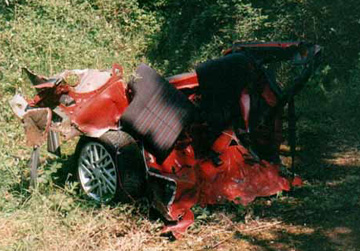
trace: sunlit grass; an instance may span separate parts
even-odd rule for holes
[[[247,5],[246,11],[239,5],[234,9],[251,17],[242,19],[227,12],[225,16],[229,22],[224,29],[204,42],[202,37],[196,35],[210,33],[205,27],[196,24],[206,23],[207,15],[220,19],[223,10],[228,10],[229,5],[207,10],[188,22],[190,30],[179,30],[176,36],[170,36],[174,30],[163,32],[158,42],[164,20],[147,9],[141,9],[136,0],[117,1],[109,0],[76,1],[64,0],[48,0],[30,1],[10,0],[0,4],[0,250],[189,250],[214,249],[225,245],[224,250],[241,248],[245,250],[264,246],[278,250],[270,242],[281,243],[284,238],[281,231],[288,233],[288,238],[297,241],[283,244],[286,249],[308,242],[296,239],[303,234],[307,239],[315,233],[322,237],[336,228],[329,223],[321,221],[325,215],[339,211],[342,217],[360,206],[359,193],[359,161],[358,105],[360,74],[360,66],[355,67],[348,82],[333,81],[331,91],[322,81],[332,69],[327,68],[318,74],[297,100],[299,119],[299,162],[301,174],[308,178],[303,188],[298,189],[292,194],[258,200],[254,205],[246,208],[229,204],[212,208],[194,208],[196,220],[182,240],[175,242],[160,236],[162,222],[150,221],[148,204],[128,205],[122,204],[102,206],[93,203],[82,196],[75,181],[69,174],[73,164],[71,157],[77,141],[64,144],[62,158],[57,158],[47,153],[44,146],[41,151],[41,165],[39,169],[39,185],[34,189],[29,188],[29,174],[28,161],[31,150],[26,146],[23,129],[8,105],[9,100],[17,91],[29,97],[34,91],[25,77],[21,73],[21,67],[25,66],[40,74],[51,75],[65,69],[82,68],[109,68],[114,62],[123,65],[126,75],[130,75],[135,66],[144,61],[157,66],[162,72],[173,73],[188,69],[200,61],[220,55],[220,50],[227,46],[230,39],[256,39],[260,29],[265,29],[269,24],[262,12]],[[273,23],[280,38],[287,37],[287,24],[295,21],[287,19],[282,23],[279,18],[278,25]],[[312,226],[303,225],[314,213],[316,217]],[[168,24],[180,25],[184,18],[180,16]],[[347,229],[339,234],[353,234],[355,228],[350,229],[346,221]],[[282,222],[270,231],[266,227],[275,221]],[[264,226],[263,231],[240,231]],[[233,27],[238,33],[230,35]],[[344,169],[351,174],[343,175]],[[165,1],[157,1],[160,6]],[[218,1],[225,5],[227,1]],[[326,176],[326,183],[321,178]],[[234,17],[236,22],[230,23]]]

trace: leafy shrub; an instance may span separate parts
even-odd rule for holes
[[[156,1],[157,4],[150,5],[161,18],[162,22],[160,32],[155,35],[153,40],[148,49],[148,58],[159,68],[168,73],[179,73],[179,72],[192,69],[196,63],[211,58],[218,57],[223,49],[231,46],[232,42],[237,40],[246,41],[252,41],[260,39],[257,36],[259,30],[266,28],[268,24],[266,20],[267,16],[263,15],[261,9],[253,8],[251,4],[245,4],[240,0],[223,0],[209,1],[205,0],[183,1]]]
[[[25,66],[43,74],[53,74],[67,68],[109,68],[113,62],[120,62],[128,69],[138,63],[137,57],[143,53],[147,41],[147,37],[157,30],[156,20],[151,14],[140,9],[135,0],[123,1],[119,3],[115,1],[69,1],[42,0],[38,1],[24,1],[20,4],[16,4],[13,9],[5,8],[0,14],[0,26],[2,30],[0,44],[2,51],[0,58],[0,66],[2,70],[3,81],[14,81],[19,74],[19,68]],[[8,18],[10,12],[13,12],[13,19]]]

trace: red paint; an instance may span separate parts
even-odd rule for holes
[[[90,92],[76,92],[75,88],[70,86],[65,83],[61,83],[56,86],[54,84],[46,83],[35,86],[39,91],[35,98],[28,103],[32,106],[49,107],[54,107],[58,106],[70,119],[73,124],[83,133],[89,136],[98,137],[108,130],[118,128],[118,122],[121,115],[128,105],[128,100],[125,93],[125,84],[122,78],[122,68],[114,64],[112,77],[103,85],[99,88]],[[60,97],[64,94],[69,96],[74,100],[74,104],[67,106],[59,103]]]
[[[166,226],[162,232],[167,232],[171,231],[176,237],[180,237],[193,222],[194,218],[191,208],[196,204],[203,206],[210,204],[217,204],[232,201],[237,204],[247,205],[257,197],[273,195],[284,190],[288,191],[290,187],[289,181],[279,175],[279,166],[263,161],[259,163],[251,164],[245,160],[251,156],[245,148],[239,145],[229,145],[235,136],[232,131],[228,130],[221,135],[214,143],[213,149],[221,153],[220,157],[224,163],[220,166],[215,166],[211,161],[195,159],[193,150],[190,145],[186,149],[180,150],[174,150],[161,166],[152,161],[148,161],[148,166],[155,168],[163,175],[175,180],[177,184],[177,188],[174,202],[168,208],[170,217],[178,224]]]
[[[282,190],[289,190],[290,186],[289,181],[279,175],[279,167],[263,161],[259,163],[249,162],[252,157],[248,150],[240,145],[230,145],[231,141],[237,140],[233,131],[227,130],[214,142],[213,150],[219,153],[223,164],[219,166],[215,166],[212,161],[201,159],[195,159],[194,151],[191,145],[191,140],[189,136],[178,142],[174,149],[162,165],[157,164],[154,157],[147,153],[147,165],[158,170],[162,175],[175,180],[177,187],[173,203],[168,206],[168,214],[175,224],[164,227],[163,232],[171,231],[176,237],[180,237],[194,221],[194,216],[190,208],[197,204],[204,205],[222,203],[229,201],[239,204],[246,205],[251,202],[257,197],[273,195]],[[120,117],[128,105],[128,99],[122,78],[122,74],[115,74],[115,70],[121,71],[115,65],[112,77],[103,85],[97,89],[90,92],[77,93],[72,86],[61,83],[57,86],[44,83],[37,86],[39,93],[30,104],[41,106],[58,106],[70,119],[72,123],[83,133],[89,136],[98,137],[108,129],[116,129]],[[187,73],[168,78],[169,82],[179,89],[198,88],[197,73]],[[239,103],[241,111],[247,130],[249,126],[250,96],[246,88],[242,91]],[[270,106],[276,106],[276,97],[266,82],[262,94],[262,96]],[[63,93],[69,96],[76,102],[67,106],[58,102]],[[193,101],[196,95],[192,94],[188,98]],[[299,184],[298,180],[294,180],[292,184]]]
[[[190,73],[185,73],[173,76],[168,78],[169,83],[173,84],[176,88],[180,90],[182,89],[189,88],[191,89],[199,86],[196,72],[192,72]]]
[[[162,165],[157,164],[154,157],[145,151],[148,166],[155,169],[162,175],[174,180],[177,186],[174,199],[167,207],[169,216],[176,223],[167,226],[162,230],[166,232],[171,231],[177,237],[181,236],[194,221],[194,216],[190,208],[197,204],[204,206],[210,204],[216,204],[231,201],[238,204],[246,205],[251,202],[257,197],[274,195],[280,191],[290,189],[290,181],[279,175],[279,166],[262,160],[257,162],[249,151],[241,145],[231,144],[233,141],[237,142],[234,132],[229,129],[221,134],[215,141],[212,147],[219,155],[222,161],[221,166],[215,166],[213,162],[207,159],[196,159],[191,143],[192,139],[188,136],[178,141],[176,146]],[[122,77],[122,68],[114,64],[112,76],[105,84],[93,91],[85,93],[77,93],[74,88],[64,83],[57,84],[49,83],[43,83],[37,86],[38,94],[34,99],[29,102],[30,106],[54,108],[58,107],[69,117],[72,124],[85,135],[98,137],[107,130],[119,128],[117,124],[121,115],[128,105],[132,95],[130,91],[125,89]],[[275,143],[278,149],[282,137],[281,110],[276,116],[273,132],[264,131],[268,135],[263,136],[263,132],[259,131],[257,141],[268,146]],[[169,77],[168,81],[178,89],[195,89],[199,86],[196,73],[188,73]],[[250,96],[246,87],[239,98],[240,110],[248,130],[249,128]],[[247,47],[263,47],[286,48],[299,45],[299,43],[258,43],[238,45],[237,50]],[[275,107],[278,101],[268,83],[264,83],[261,95],[270,107]],[[60,97],[65,94],[72,98],[75,103],[60,104]],[[291,185],[296,186],[302,185],[302,181],[298,176],[291,181]],[[188,98],[193,101],[200,97],[193,93]],[[232,47],[224,53],[227,54],[233,51]]]
[[[250,97],[247,88],[244,88],[241,94],[239,102],[240,104],[241,113],[243,117],[245,124],[246,129],[247,131],[249,127],[249,123],[250,105]]]
[[[237,50],[241,50],[244,48],[281,48],[283,49],[288,48],[292,46],[297,46],[301,43],[299,42],[271,42],[267,43],[250,43],[238,44],[234,44],[234,46],[236,49]],[[222,53],[225,55],[232,53],[234,48],[228,48]]]
[[[168,206],[168,215],[177,223],[164,227],[163,232],[172,232],[176,237],[180,237],[194,221],[194,216],[190,208],[197,204],[204,205],[222,203],[229,201],[239,204],[247,205],[257,197],[273,195],[282,190],[289,190],[290,186],[289,181],[279,175],[278,166],[264,162],[258,163],[248,162],[252,157],[248,150],[240,145],[229,146],[232,140],[238,141],[231,130],[227,130],[214,142],[213,150],[220,153],[220,157],[223,162],[222,166],[214,166],[212,161],[201,159],[195,159],[194,151],[191,145],[191,138],[187,137],[178,143],[162,165],[157,164],[154,157],[146,152],[148,166],[156,169],[163,175],[176,181],[177,189],[173,203]],[[89,136],[97,137],[109,129],[116,129],[120,117],[128,105],[127,91],[125,89],[121,74],[114,74],[107,82],[99,88],[91,92],[77,93],[73,87],[62,83],[57,86],[45,83],[37,87],[40,91],[30,104],[35,105],[59,106],[64,111],[71,121],[80,131]],[[179,89],[192,88],[198,88],[197,73],[187,73],[168,78],[169,82]],[[243,118],[248,129],[250,106],[250,96],[246,88],[242,91],[239,103]],[[276,106],[276,97],[266,83],[262,95],[269,105]],[[58,103],[62,94],[70,96],[76,103],[68,106]],[[194,93],[189,96],[190,101],[195,98]]]
[[[301,178],[299,176],[295,176],[293,180],[292,181],[291,185],[294,187],[299,187],[303,186],[303,182]]]
[[[277,103],[277,99],[275,94],[274,93],[271,89],[269,84],[267,82],[264,86],[264,87],[263,91],[261,95],[265,100],[271,107],[275,107]]]
[[[84,133],[90,136],[97,136],[100,129],[103,133],[104,132],[110,129],[117,129],[120,117],[128,105],[128,102],[125,94],[125,90],[123,81],[114,75],[107,83],[97,90],[89,93],[81,93],[69,92],[69,95],[76,101],[75,105],[67,107],[60,105],[61,108],[66,112],[73,122]]]

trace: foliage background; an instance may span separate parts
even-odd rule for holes
[[[309,250],[316,245],[321,248],[356,249],[360,237],[359,232],[352,224],[359,223],[359,196],[359,137],[358,128],[359,118],[358,107],[360,76],[360,6],[357,1],[323,0],[271,0],[267,1],[227,0],[125,0],[121,1],[103,0],[0,0],[0,236],[0,249],[41,250],[57,249],[61,250],[96,249],[128,249],[213,248],[225,239],[230,248],[288,249],[292,248]],[[130,205],[98,206],[82,198],[76,191],[76,183],[70,182],[66,173],[74,165],[71,156],[74,143],[70,143],[61,159],[55,159],[44,151],[40,175],[40,186],[34,191],[28,190],[28,169],[26,165],[30,152],[25,146],[22,129],[9,108],[8,101],[17,91],[27,95],[32,92],[27,81],[21,73],[21,67],[25,66],[44,75],[50,75],[65,69],[82,68],[108,68],[115,62],[122,64],[128,76],[140,62],[146,62],[166,75],[192,70],[197,63],[218,56],[235,41],[266,41],[271,40],[306,40],[322,45],[324,49],[324,62],[306,90],[298,98],[299,126],[298,135],[300,148],[298,162],[300,173],[308,182],[304,188],[284,197],[268,199],[272,204],[265,215],[258,212],[256,204],[248,209],[236,208],[232,205],[217,208],[212,214],[210,209],[197,209],[197,222],[184,240],[173,245],[158,236],[160,222],[150,222],[146,206],[134,207]],[[283,217],[285,235],[268,238],[243,234],[241,238],[230,238],[249,210],[253,218],[276,219]],[[306,222],[311,216],[300,214],[306,209],[316,213],[309,230],[301,227],[303,223],[286,218],[286,209],[297,204],[295,213]],[[340,226],[347,229],[340,242],[327,234]],[[340,211],[340,217],[327,219],[322,217],[325,211]],[[299,227],[297,234],[292,234],[287,227],[291,224]],[[202,230],[202,225],[206,225],[209,232]],[[229,229],[228,219],[233,222]],[[302,239],[303,234],[309,241]],[[204,240],[210,243],[207,247]]]

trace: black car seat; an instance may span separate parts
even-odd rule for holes
[[[155,156],[158,163],[162,163],[172,150],[177,139],[184,128],[191,120],[194,106],[187,98],[187,97],[168,82],[153,69],[143,63],[137,67],[135,75],[132,81],[130,81],[129,86],[133,95],[133,99],[125,111],[120,120],[122,129],[142,140],[146,149]]]

